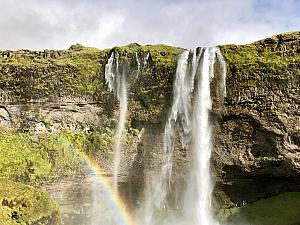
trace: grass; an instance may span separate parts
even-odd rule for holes
[[[23,181],[28,182],[33,181],[38,178],[48,176],[50,172],[51,168],[51,164],[47,158],[46,152],[43,152],[40,146],[34,142],[28,134],[0,133],[0,177],[5,178],[11,179],[17,181]]]
[[[98,76],[105,61],[105,51],[101,51],[95,48],[82,47],[82,49],[76,50],[50,51],[54,54],[55,52],[58,56],[45,58],[37,54],[43,52],[26,51],[20,54],[23,56],[6,58],[0,56],[0,67],[4,69],[0,73],[1,77],[0,82],[1,94],[7,96],[12,95],[17,99],[27,99],[42,98],[52,96],[69,94],[78,95],[94,95],[97,91],[99,86],[100,80]],[[28,88],[31,89],[29,97],[26,93]]]
[[[230,210],[231,215],[228,219],[228,224],[240,224],[263,225],[283,225],[300,224],[300,192],[287,192],[271,198],[260,200],[250,205],[238,208],[234,208]]]
[[[76,173],[80,168],[80,162],[78,159],[78,153],[74,150],[78,147],[77,142],[79,142],[79,135],[72,134],[68,132],[62,132],[58,134],[41,137],[34,137],[25,133],[18,133],[4,132],[0,134],[0,178],[6,178],[11,180],[34,184],[38,182],[50,180],[56,177],[72,173]]]
[[[0,224],[7,225],[15,225],[19,224],[23,225],[28,224],[33,224],[56,225],[61,224],[60,219],[58,206],[54,202],[46,193],[32,187],[23,184],[17,183],[0,178]]]
[[[144,58],[146,53],[150,53],[150,60],[151,68],[148,73],[143,75],[150,77],[147,79],[154,79],[162,87],[168,84],[169,78],[173,74],[178,56],[184,49],[163,45],[153,45],[141,46],[137,44],[131,44],[126,46],[116,47],[104,50],[77,45],[73,48],[66,50],[53,51],[48,50],[43,52],[24,50],[14,52],[10,52],[14,56],[6,57],[1,57],[1,53],[5,53],[7,51],[0,51],[0,84],[0,93],[3,98],[16,101],[23,100],[41,99],[51,97],[70,96],[89,96],[99,100],[106,91],[104,76],[104,68],[111,50],[118,52],[125,60],[137,53]],[[44,56],[46,52],[49,56]],[[133,64],[136,61],[132,60]]]
[[[80,156],[80,152],[86,152],[90,156],[98,160],[112,160],[113,156],[112,146],[113,142],[113,138],[115,135],[113,130],[108,127],[98,131],[94,131],[89,133],[64,131],[56,134],[51,134],[31,135],[27,133],[0,132],[0,178],[8,179],[34,185],[44,182],[48,182],[58,177],[69,175],[81,172],[82,168],[82,160]],[[127,130],[124,146],[129,151],[133,151],[138,143],[139,130],[131,128]]]
[[[255,87],[268,84],[268,78],[271,76],[277,76],[284,74],[284,71],[290,70],[290,65],[296,65],[300,63],[300,55],[284,55],[281,51],[276,52],[272,52],[269,50],[262,49],[255,44],[251,44],[247,45],[240,46],[236,45],[227,45],[221,47],[222,53],[228,64],[229,75],[228,80],[233,79],[238,87],[242,88],[251,87]]]

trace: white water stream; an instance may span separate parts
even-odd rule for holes
[[[112,53],[105,67],[105,77],[109,87],[109,90],[115,92],[119,101],[119,120],[114,142],[113,147],[114,156],[113,171],[113,184],[115,191],[118,191],[118,173],[120,161],[120,157],[122,146],[122,137],[124,133],[126,121],[126,117],[128,108],[127,93],[127,81],[126,83],[127,75],[127,70],[122,63],[120,66],[119,58],[118,54]],[[115,61],[115,67],[113,66]]]
[[[186,186],[182,196],[181,211],[180,216],[176,215],[176,224],[197,225],[212,225],[217,224],[213,217],[211,207],[211,198],[213,187],[213,182],[211,181],[210,160],[212,149],[212,138],[210,122],[210,111],[212,106],[210,82],[214,75],[214,69],[217,61],[220,75],[218,92],[225,96],[226,92],[225,86],[226,70],[226,65],[220,51],[216,46],[209,48],[198,48],[190,51],[186,51],[182,53],[178,60],[173,89],[173,100],[169,115],[165,124],[164,137],[164,161],[159,175],[155,178],[151,179],[146,190],[146,198],[144,209],[143,224],[150,225],[162,224],[161,218],[157,218],[157,211],[164,209],[168,206],[167,199],[170,189],[170,181],[172,176],[173,160],[173,154],[175,147],[175,138],[181,137],[182,148],[187,149],[190,153],[191,157]],[[127,90],[128,66],[120,62],[118,54],[112,53],[105,68],[105,76],[110,91],[114,91],[118,98],[119,102],[119,122],[113,147],[114,153],[113,184],[117,192],[118,174],[122,144],[122,137],[124,133],[128,106],[127,95]],[[136,52],[134,59],[136,63],[138,72],[147,65],[149,54],[145,56],[144,60],[140,60]],[[167,215],[164,220],[164,224],[170,224],[171,219],[167,216],[174,218],[173,215]],[[177,134],[178,130],[182,131]]]
[[[181,125],[182,131],[181,135],[182,139],[182,148],[188,148],[191,152],[191,164],[182,205],[182,215],[176,219],[176,224],[199,225],[209,225],[216,224],[213,218],[211,210],[211,196],[213,187],[210,172],[210,161],[212,146],[210,120],[210,111],[212,106],[212,102],[210,94],[210,83],[211,79],[214,75],[214,69],[216,58],[220,66],[221,78],[220,91],[225,97],[225,90],[226,65],[219,48],[214,47],[210,48],[200,48],[190,51],[186,51],[182,53],[178,60],[173,90],[173,101],[169,116],[166,122],[164,136],[164,151],[165,159],[159,176],[151,181],[147,191],[144,223],[148,225],[161,224],[160,219],[156,218],[155,212],[164,209],[167,204],[167,198],[172,173],[174,144],[176,136],[176,127]]]
[[[128,106],[128,87],[127,80],[129,76],[129,62],[124,61],[120,60],[118,53],[112,53],[105,67],[105,78],[108,85],[110,91],[113,91],[116,95],[118,99],[119,103],[119,115],[118,126],[115,137],[113,147],[114,156],[113,165],[113,185],[116,192],[118,191],[118,179],[119,169],[121,158],[122,146],[123,138],[125,130],[126,121]],[[149,57],[149,53],[141,60],[137,52],[136,52],[133,60],[135,60],[137,68],[134,72],[138,74],[147,67],[147,62]]]

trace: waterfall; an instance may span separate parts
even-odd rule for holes
[[[152,181],[150,189],[146,198],[145,223],[150,225],[159,223],[155,217],[154,213],[156,209],[162,209],[166,207],[167,196],[169,189],[173,163],[174,142],[176,137],[176,127],[181,124],[182,132],[178,135],[181,135],[182,147],[190,150],[192,155],[190,169],[182,206],[183,212],[183,217],[176,220],[181,224],[200,225],[209,225],[214,224],[211,208],[211,196],[213,187],[210,175],[210,159],[212,148],[210,120],[210,111],[212,106],[212,102],[210,94],[210,82],[214,74],[214,67],[216,58],[221,68],[221,86],[224,97],[225,95],[225,87],[226,65],[220,51],[216,46],[209,48],[198,48],[194,50],[183,52],[178,60],[173,89],[173,100],[169,115],[166,122],[164,134],[164,162],[160,173],[158,177]]]
[[[116,95],[118,99],[119,103],[119,115],[118,126],[114,140],[113,149],[114,154],[113,167],[113,186],[117,192],[119,167],[121,158],[123,135],[124,135],[128,106],[128,102],[127,79],[129,75],[129,64],[135,61],[137,67],[130,72],[142,73],[141,72],[146,69],[149,56],[149,51],[146,55],[141,61],[137,52],[135,52],[132,62],[128,61],[123,61],[119,58],[119,54],[112,52],[110,57],[105,67],[105,78],[109,88],[109,91],[113,91]],[[141,64],[143,65],[141,69]]]
[[[179,113],[179,109],[182,109],[184,99],[181,95],[182,91],[186,90],[186,94],[188,92],[188,88],[184,86],[184,82],[187,68],[187,59],[189,55],[189,51],[185,51],[180,57],[178,61],[178,65],[176,71],[176,79],[174,85],[174,93],[173,102],[171,110],[170,115],[167,120],[165,127],[164,138],[164,151],[165,155],[164,162],[160,175],[157,179],[152,180],[148,192],[148,196],[146,196],[145,219],[145,224],[153,224],[154,217],[154,213],[155,209],[159,209],[164,207],[164,202],[167,194],[169,179],[171,175],[172,167],[173,143],[174,143],[175,133],[174,126],[177,119]]]
[[[146,69],[148,64],[148,60],[150,55],[149,51],[144,58],[143,63],[144,61],[143,65],[143,69]]]
[[[113,170],[113,186],[117,192],[118,180],[118,173],[120,161],[120,157],[122,146],[122,137],[124,133],[128,106],[127,95],[127,84],[126,80],[127,76],[127,71],[126,64],[123,63],[119,64],[119,58],[118,54],[112,53],[105,67],[105,73],[106,83],[108,83],[109,89],[110,91],[114,91],[116,93],[119,103],[119,121],[117,130],[114,141],[113,148],[114,155]],[[115,61],[115,67],[113,66]]]
[[[198,70],[199,78],[198,84],[196,90],[194,107],[192,115],[192,143],[191,148],[193,157],[191,162],[192,164],[185,197],[184,213],[190,224],[197,225],[201,224],[206,225],[212,224],[212,217],[210,207],[212,187],[210,176],[210,171],[211,141],[211,130],[209,118],[209,113],[211,108],[210,85],[210,80],[213,76],[213,70],[215,55],[215,48],[205,48],[203,54]]]

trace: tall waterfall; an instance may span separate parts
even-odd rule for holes
[[[112,53],[105,67],[105,77],[109,87],[109,90],[115,92],[119,101],[119,121],[117,130],[113,146],[114,157],[113,172],[113,186],[117,192],[118,178],[118,173],[120,161],[120,156],[122,145],[122,136],[124,132],[126,120],[127,111],[128,107],[127,94],[127,84],[126,80],[127,76],[127,69],[125,65],[119,63],[119,58],[118,54]],[[115,61],[115,67],[113,66]]]
[[[188,180],[184,205],[184,211],[186,218],[188,218],[190,224],[197,225],[201,224],[206,225],[212,224],[212,217],[210,208],[212,187],[210,176],[210,159],[212,146],[211,145],[211,129],[210,125],[209,114],[212,104],[211,105],[210,86],[210,80],[213,76],[213,70],[216,51],[216,48],[205,48],[202,57],[198,70],[199,79],[194,98],[195,100],[192,116],[192,143],[191,148],[193,157],[192,158],[192,164],[189,181]]]
[[[212,148],[210,118],[209,114],[212,106],[212,102],[210,94],[210,82],[214,74],[215,61],[217,61],[220,68],[221,78],[220,90],[225,97],[225,87],[226,65],[220,51],[216,46],[209,48],[198,48],[194,50],[183,52],[178,60],[173,90],[173,101],[171,109],[165,125],[164,138],[164,153],[165,159],[159,177],[151,182],[150,192],[146,201],[145,220],[146,225],[159,224],[155,215],[155,211],[164,208],[167,200],[173,164],[173,152],[175,147],[176,127],[181,124],[182,147],[189,149],[192,155],[190,169],[182,204],[183,216],[176,221],[180,224],[199,225],[209,225],[214,224],[213,217],[211,211],[211,196],[213,187],[210,174],[210,160]]]
[[[117,192],[119,167],[121,159],[122,145],[123,137],[125,129],[126,119],[128,107],[128,101],[127,80],[129,76],[129,72],[139,74],[146,69],[149,57],[149,52],[144,52],[139,54],[136,52],[131,60],[124,60],[120,59],[119,54],[112,52],[110,57],[105,67],[105,75],[106,83],[108,84],[109,90],[114,92],[118,98],[119,104],[119,115],[118,126],[115,137],[113,147],[114,156],[113,167],[113,186]],[[134,69],[130,69],[130,64],[134,64]]]

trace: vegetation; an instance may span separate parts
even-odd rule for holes
[[[77,44],[67,50],[57,51],[46,50],[41,52],[23,50],[14,52],[10,51],[0,52],[0,94],[2,101],[38,101],[42,99],[50,102],[57,97],[74,97],[91,98],[105,108],[110,108],[109,113],[104,110],[105,116],[109,118],[116,107],[116,100],[105,86],[104,67],[111,52],[117,52],[126,60],[131,59],[130,63],[135,64],[135,55],[143,59],[149,54],[148,64],[140,74],[134,73],[129,75],[130,82],[129,93],[129,123],[132,128],[128,129],[125,148],[131,151],[136,150],[140,133],[139,129],[148,125],[155,129],[155,125],[164,120],[164,114],[168,108],[172,94],[172,82],[176,67],[177,57],[185,49],[162,45],[152,45],[142,46],[135,44],[103,50],[85,47]],[[26,133],[0,132],[0,199],[2,203],[0,224],[10,224],[6,220],[10,219],[11,223],[27,221],[30,216],[26,217],[25,210],[30,206],[41,206],[36,201],[48,201],[45,194],[29,187],[8,180],[24,182],[33,185],[50,181],[58,177],[75,173],[81,170],[81,160],[79,153],[83,151],[101,163],[101,160],[111,160],[113,152],[111,147],[114,135],[113,126],[103,126],[96,131],[84,132],[77,132],[65,131],[56,134],[32,135]],[[267,87],[271,78],[275,76],[280,77],[279,81],[289,75],[299,76],[300,55],[292,51],[281,51],[281,46],[267,48],[260,43],[255,43],[250,45],[240,46],[234,45],[222,46],[221,49],[228,64],[228,71],[227,82],[228,98],[239,97],[249,88],[256,88]],[[265,200],[240,208],[223,209],[233,206],[230,200],[222,191],[214,192],[216,199],[225,206],[216,210],[224,210],[224,218],[230,216],[229,221],[235,222],[243,218],[253,224],[281,224],[285,221],[292,223],[299,220],[294,211],[299,205],[299,201],[293,199],[300,199],[297,193],[289,193]],[[29,208],[37,220],[43,214],[37,209]],[[284,204],[282,208],[271,208],[273,203],[277,206]],[[52,203],[46,202],[40,202],[47,208]],[[277,218],[280,223],[276,223],[271,218]],[[25,196],[21,201],[19,196]],[[164,217],[163,210],[160,216]]]
[[[300,74],[300,68],[297,68],[300,62],[300,54],[296,50],[296,48],[290,49],[286,49],[285,44],[282,44],[281,35],[277,35],[265,40],[259,41],[252,44],[244,45],[229,45],[221,46],[221,50],[225,59],[226,59],[228,67],[228,81],[234,80],[235,88],[240,89],[255,87],[262,85],[267,85],[269,79],[276,75],[280,75],[288,70],[295,70],[295,74]],[[296,37],[293,37],[300,34],[296,33],[290,38],[292,39]]]
[[[88,133],[64,131],[56,134],[32,135],[25,133],[20,133],[4,132],[0,133],[0,178],[6,178],[14,181],[18,181],[34,185],[43,182],[48,182],[58,177],[77,173],[82,171],[82,159],[79,153],[84,152],[101,163],[103,161],[111,161],[113,157],[112,146],[114,133],[109,127],[105,129]],[[127,131],[126,138],[124,145],[129,151],[135,151],[140,131],[132,128]]]
[[[0,72],[0,87],[3,98],[7,99],[10,95],[14,96],[14,100],[27,100],[45,98],[50,96],[55,97],[67,95],[73,95],[77,96],[84,95],[93,95],[98,90],[99,80],[98,75],[104,60],[105,60],[105,51],[101,51],[94,48],[81,47],[80,49],[72,47],[68,50],[60,51],[46,51],[42,52],[24,51],[10,52],[9,57],[0,57],[0,65],[2,70]],[[2,51],[2,55],[9,54]],[[30,87],[30,93],[27,92]]]
[[[141,46],[137,44],[131,44],[127,46],[119,47],[115,47],[112,49],[100,50],[76,44],[72,46],[67,50],[54,51],[52,50],[46,50],[42,52],[25,50],[15,51],[4,51],[0,52],[0,93],[3,100],[20,101],[37,100],[52,97],[61,97],[70,95],[75,96],[89,96],[96,99],[101,100],[101,92],[105,93],[104,82],[104,67],[109,56],[110,51],[115,51],[124,56],[121,57],[129,56],[137,52],[148,52],[150,53],[153,66],[163,71],[174,70],[177,55],[183,50],[165,45]]]
[[[238,208],[234,208],[230,209],[228,223],[233,224],[244,224],[267,225],[281,225],[300,224],[300,216],[299,212],[300,204],[300,192],[288,192],[283,194],[273,197],[267,199],[263,199],[256,202],[252,204]]]
[[[39,182],[52,180],[56,177],[74,173],[81,169],[80,162],[77,150],[78,145],[79,135],[76,135],[69,132],[63,132],[59,134],[35,137],[25,133],[14,133],[6,132],[4,133],[0,133],[0,176],[11,180],[34,184]]]
[[[44,181],[48,181],[57,177],[69,174],[74,173],[80,169],[80,163],[78,154],[76,151],[76,141],[78,141],[78,137],[68,132],[63,132],[58,134],[42,137],[42,136],[35,140],[33,136],[25,133],[14,133],[7,132],[3,133],[0,133],[0,177],[18,181],[33,184]]]
[[[34,224],[49,225],[60,225],[61,223],[58,206],[54,202],[47,194],[41,191],[26,185],[6,180],[0,178],[0,224],[7,225],[30,225]]]
[[[45,150],[43,153],[41,146],[33,141],[33,140],[28,134],[0,133],[0,176],[3,178],[8,178],[17,181],[23,181],[28,183],[37,179],[40,177],[44,177],[49,175],[51,169],[51,165],[48,159]]]

